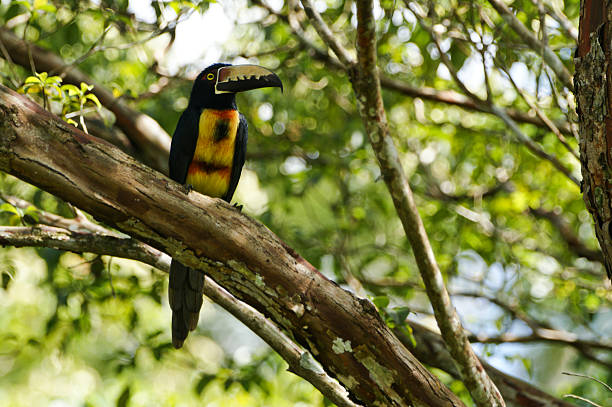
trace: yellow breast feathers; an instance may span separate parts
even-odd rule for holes
[[[225,195],[229,186],[232,165],[237,131],[239,120],[238,110],[224,110],[204,109],[200,117],[198,138],[193,158],[188,170],[186,183],[192,185],[196,191],[214,197],[221,197]]]

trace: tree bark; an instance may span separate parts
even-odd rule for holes
[[[612,109],[612,83],[609,78],[612,73],[611,63],[612,14],[612,3],[601,0],[582,0],[581,4],[579,32],[579,42],[575,60],[576,70],[574,81],[576,89],[577,109],[579,118],[580,148],[583,181],[582,188],[585,203],[594,220],[596,234],[602,250],[608,277],[612,279]]]
[[[0,41],[5,46],[14,62],[28,69],[30,68],[30,55],[37,71],[62,76],[64,81],[79,86],[82,81],[95,87],[91,90],[98,98],[101,103],[115,115],[117,125],[126,133],[138,148],[144,162],[156,169],[167,174],[167,157],[170,147],[170,137],[160,125],[151,117],[128,106],[121,100],[114,97],[112,92],[94,81],[75,66],[68,64],[55,54],[23,40],[16,36],[8,29],[0,28]]]
[[[223,201],[192,192],[136,161],[111,145],[86,134],[56,118],[28,99],[0,85],[0,169],[31,183],[87,211],[100,220],[169,254],[186,265],[202,270],[232,294],[266,315],[287,332],[290,337],[303,346],[334,376],[343,384],[354,398],[365,405],[408,406],[463,406],[462,402],[415,358],[388,329],[369,300],[356,297],[327,279],[264,226],[236,210]]]
[[[111,236],[109,231],[100,232],[97,224],[90,223],[82,224],[83,219],[67,219],[38,210],[39,225],[32,227],[0,227],[0,245],[8,245],[18,247],[48,247],[62,250],[93,253],[141,261],[167,273],[170,267],[170,256],[134,239]],[[246,325],[254,332],[261,337],[287,361],[292,371],[308,380],[338,406],[351,405],[341,398],[344,389],[330,389],[330,380],[319,373],[313,381],[312,372],[302,368],[302,355],[296,353],[296,345],[259,313],[249,311],[250,307],[240,302],[220,288],[207,277],[204,289],[204,293]],[[440,335],[433,332],[417,322],[407,321],[410,326],[414,343],[401,326],[396,327],[393,331],[401,342],[424,364],[438,368],[461,380],[461,374]],[[574,405],[554,397],[526,382],[501,372],[485,362],[480,361],[498,387],[508,407],[573,407]],[[30,207],[31,203],[24,201],[16,202],[14,197],[8,197],[11,203],[22,208]]]
[[[379,164],[382,176],[389,191],[397,213],[410,244],[439,328],[451,354],[460,368],[464,383],[477,407],[505,407],[504,401],[499,391],[489,377],[472,349],[457,313],[450,299],[426,231],[417,209],[413,194],[407,179],[394,142],[390,134],[383,102],[377,64],[377,47],[373,0],[357,0],[357,63],[350,71],[351,80],[365,129]]]

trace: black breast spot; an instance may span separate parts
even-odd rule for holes
[[[214,142],[218,142],[228,137],[229,135],[229,120],[227,119],[219,119],[216,124],[213,136]]]

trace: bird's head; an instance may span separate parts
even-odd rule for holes
[[[235,65],[216,63],[203,70],[195,79],[191,94],[189,103],[195,107],[202,108],[228,109],[235,108],[235,93],[265,87],[280,87],[282,91],[282,84],[280,78],[275,74],[265,68],[255,65]]]

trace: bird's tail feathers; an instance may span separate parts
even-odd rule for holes
[[[177,261],[172,260],[170,269],[169,288],[168,296],[170,305],[172,310],[172,342],[174,347],[178,349],[182,346],[189,332],[195,329],[199,319],[199,315],[203,302],[203,295],[204,273],[185,266]]]

